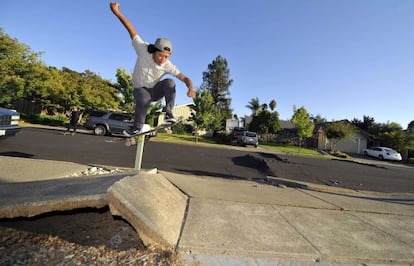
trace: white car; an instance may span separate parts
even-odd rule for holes
[[[0,107],[0,139],[15,135],[22,129],[19,125],[20,118],[20,114],[14,110],[8,109],[7,109]]]
[[[402,158],[401,154],[394,150],[390,148],[384,147],[372,147],[374,148],[370,148],[363,150],[363,154],[366,156],[369,156],[377,158],[381,160],[391,160],[400,161],[403,159]]]

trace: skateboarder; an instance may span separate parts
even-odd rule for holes
[[[149,130],[149,125],[145,124],[145,119],[147,110],[151,102],[160,100],[164,96],[166,102],[165,113],[165,122],[170,123],[175,122],[172,112],[175,103],[176,87],[174,80],[170,78],[161,79],[166,73],[176,77],[188,87],[187,94],[188,97],[195,97],[195,93],[191,79],[181,73],[177,67],[168,60],[173,51],[172,43],[167,38],[157,38],[154,44],[149,44],[144,42],[133,26],[125,16],[120,11],[120,4],[115,2],[111,2],[110,7],[115,16],[120,20],[128,32],[132,40],[132,45],[137,54],[137,58],[132,78],[134,88],[135,112],[134,126],[125,131],[124,134],[129,136]]]
[[[80,121],[81,117],[81,112],[79,111],[77,106],[75,104],[72,109],[69,116],[69,122],[67,128],[67,132],[66,130],[65,135],[68,134],[70,134],[70,129],[73,128],[72,136],[76,134],[76,129],[77,125]]]

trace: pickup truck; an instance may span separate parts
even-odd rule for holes
[[[19,125],[20,118],[20,114],[16,111],[0,107],[0,139],[3,138],[10,137],[8,136],[13,136],[18,133],[21,129]]]

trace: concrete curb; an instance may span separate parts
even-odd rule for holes
[[[160,245],[167,248],[176,247],[179,240],[186,211],[189,198],[169,182],[164,176],[157,174],[149,174],[141,171],[138,175],[125,178],[115,183],[108,189],[107,196],[111,213],[122,217],[130,223],[136,230],[145,245]]]

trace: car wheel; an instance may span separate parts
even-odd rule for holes
[[[381,161],[382,160],[384,159],[383,155],[379,155],[378,157]]]
[[[364,151],[364,156],[368,156],[368,152],[366,151]]]
[[[94,129],[94,134],[99,136],[103,136],[106,135],[107,131],[105,127],[102,125],[97,125]]]

